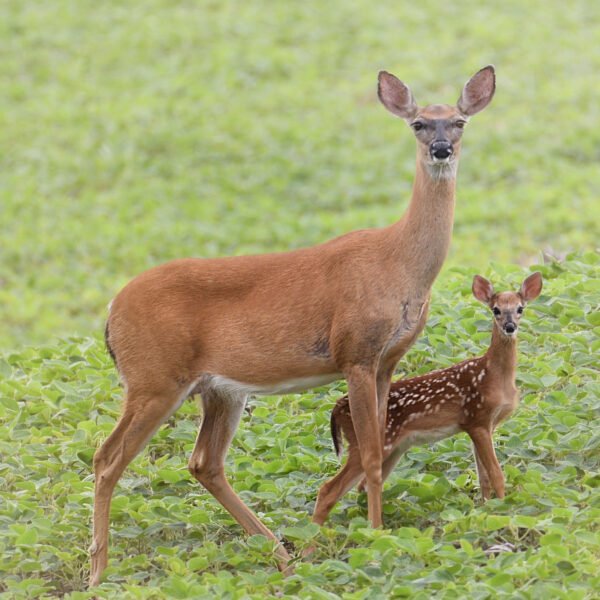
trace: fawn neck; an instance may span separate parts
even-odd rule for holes
[[[517,335],[508,336],[503,333],[498,325],[494,322],[492,333],[491,343],[486,353],[486,367],[488,371],[499,376],[504,380],[511,383],[515,381],[517,358]]]
[[[456,170],[449,176],[436,177],[425,163],[424,158],[418,152],[415,177],[410,204],[402,218],[390,228],[393,238],[393,248],[391,255],[402,253],[403,268],[424,288],[430,289],[442,266],[448,252],[451,240],[453,225],[455,196]]]

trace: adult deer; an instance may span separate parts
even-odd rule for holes
[[[225,478],[224,459],[249,395],[297,392],[344,377],[348,383],[352,416],[361,425],[358,441],[368,484],[368,515],[374,527],[381,525],[382,439],[389,383],[397,362],[421,332],[426,320],[431,288],[449,249],[453,222],[455,182],[461,136],[469,117],[489,105],[495,90],[494,68],[489,65],[473,76],[465,86],[456,106],[434,105],[418,108],[408,87],[388,72],[379,73],[379,98],[390,112],[407,120],[417,139],[417,166],[411,203],[401,220],[387,228],[355,231],[315,247],[283,253],[211,259],[187,259],[170,262],[146,271],[130,282],[113,300],[106,325],[106,342],[126,389],[122,418],[94,456],[95,492],[90,584],[97,585],[107,560],[110,503],[114,487],[127,465],[189,395],[201,394],[204,419],[188,466],[191,473],[227,509],[247,532],[276,539],[234,492]],[[282,570],[290,557],[281,545],[277,550]]]
[[[478,275],[474,277],[473,292],[476,298],[489,306],[494,316],[491,343],[486,353],[479,357],[463,361],[445,369],[393,382],[390,388],[385,433],[382,474],[385,481],[404,452],[412,446],[440,440],[460,432],[467,432],[472,441],[483,500],[490,499],[492,487],[498,497],[504,498],[504,476],[494,450],[492,435],[497,426],[513,412],[518,402],[518,394],[515,384],[517,356],[517,328],[526,303],[538,297],[542,288],[542,275],[538,271],[525,279],[518,292],[495,293],[492,283]],[[336,452],[340,458],[343,452],[342,435],[348,442],[348,459],[339,473],[321,486],[312,521],[322,525],[335,504],[363,475],[357,436],[353,424],[347,395],[336,402],[331,418],[331,430]],[[309,546],[306,555],[313,550]]]

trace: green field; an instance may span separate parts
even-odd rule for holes
[[[407,453],[384,489],[386,529],[373,531],[366,525],[366,497],[351,491],[320,532],[308,525],[318,486],[338,469],[328,436],[330,408],[344,390],[343,382],[302,395],[253,400],[227,461],[233,485],[270,528],[300,549],[313,538],[320,544],[312,561],[298,560],[295,576],[285,579],[277,572],[264,539],[248,537],[187,472],[186,465],[201,416],[194,402],[187,402],[129,469],[117,488],[112,510],[110,565],[98,596],[114,598],[460,598],[600,598],[599,352],[600,140],[600,3],[514,0],[501,3],[313,2],[101,2],[0,2],[0,598],[85,597],[92,494],[91,456],[118,418],[122,390],[101,339],[107,303],[129,279],[145,269],[173,258],[271,252],[316,244],[353,229],[388,225],[402,215],[411,193],[416,144],[405,123],[390,116],[376,99],[377,71],[385,68],[409,84],[419,103],[455,102],[465,81],[484,64],[496,65],[498,90],[492,104],[469,123],[462,146],[452,250],[434,289],[429,326],[401,364],[399,373],[424,372],[484,351],[491,320],[469,293],[473,273],[482,272],[502,290],[518,284],[532,268],[542,269],[546,287],[525,315],[518,380],[523,405],[497,434],[498,453],[507,477],[507,498],[480,506],[475,470],[466,435]],[[515,551],[488,557],[487,548],[508,541]],[[542,251],[568,260],[542,264]]]

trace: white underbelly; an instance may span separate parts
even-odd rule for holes
[[[424,445],[436,442],[456,434],[462,431],[459,425],[453,424],[454,425],[427,430],[415,431],[406,436],[407,447]]]
[[[343,377],[341,373],[330,374],[296,378],[265,385],[257,385],[238,381],[216,374],[204,375],[199,381],[196,388],[200,390],[208,388],[216,391],[220,391],[227,395],[272,395],[302,392],[317,387],[328,384]]]

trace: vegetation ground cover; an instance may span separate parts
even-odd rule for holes
[[[285,579],[277,572],[268,541],[244,535],[230,516],[189,476],[186,465],[202,414],[191,400],[161,430],[120,481],[112,508],[110,565],[98,595],[107,598],[541,598],[597,599],[600,565],[598,449],[600,445],[598,200],[600,131],[598,126],[600,4],[586,1],[506,0],[502,5],[425,0],[419,3],[322,2],[106,2],[68,1],[0,3],[0,549],[0,598],[85,597],[93,485],[91,456],[118,419],[122,390],[101,338],[105,306],[123,284],[144,269],[173,258],[278,251],[315,244],[355,228],[388,225],[403,212],[411,192],[415,143],[402,121],[392,119],[375,100],[376,72],[384,67],[408,82],[419,102],[454,102],[465,80],[487,62],[496,64],[499,88],[491,107],[473,119],[465,134],[458,184],[455,232],[450,256],[435,286],[430,319],[422,337],[400,365],[399,376],[439,368],[483,351],[489,339],[490,316],[470,295],[470,280],[479,271],[501,288],[516,286],[530,269],[541,268],[546,282],[542,296],[527,309],[520,337],[520,409],[497,433],[498,453],[507,477],[507,498],[480,505],[472,455],[465,435],[407,453],[384,490],[385,529],[373,531],[367,525],[365,497],[349,492],[321,531],[309,524],[318,486],[338,468],[328,435],[329,410],[346,388],[342,382],[301,395],[255,399],[235,438],[227,465],[234,487],[274,532],[294,546],[295,557],[312,538],[319,544],[314,560],[297,560],[295,576]],[[536,264],[547,247],[557,255],[574,250],[564,263]]]
[[[399,464],[384,491],[385,530],[371,530],[367,523],[365,497],[350,491],[322,530],[309,523],[319,485],[338,468],[327,431],[331,406],[345,390],[343,382],[300,395],[256,399],[236,435],[227,465],[234,488],[274,532],[295,546],[296,574],[286,579],[277,571],[271,543],[260,536],[247,538],[236,523],[188,473],[187,465],[201,417],[195,402],[190,401],[163,427],[121,480],[112,507],[111,561],[99,597],[250,598],[272,597],[307,598],[596,598],[600,582],[600,503],[598,463],[600,415],[600,334],[598,254],[589,253],[560,264],[540,265],[546,282],[542,296],[527,308],[520,334],[519,383],[522,405],[496,436],[498,454],[507,478],[507,497],[481,506],[474,464],[466,434],[430,446],[411,449]],[[59,343],[8,353],[0,363],[0,556],[0,597],[90,597],[85,591],[93,493],[92,454],[118,419],[121,390],[101,338],[68,338]],[[407,374],[424,372],[480,353],[490,340],[490,314],[469,294],[473,269],[453,268],[445,286],[436,292],[427,328],[401,365]],[[484,273],[502,289],[517,287],[522,279],[523,269],[496,265]],[[312,560],[300,560],[300,551],[312,538],[318,542],[317,553]],[[496,556],[488,552],[497,544],[506,548]]]
[[[0,2],[0,300],[0,347],[11,348],[71,333],[87,336],[102,327],[106,304],[127,281],[148,267],[182,256],[215,256],[284,250],[315,244],[355,228],[387,225],[402,215],[410,194],[414,169],[415,141],[403,122],[392,118],[378,102],[375,93],[377,72],[384,68],[409,83],[419,103],[455,102],[465,81],[484,64],[495,63],[498,75],[497,93],[490,108],[473,119],[466,132],[459,172],[455,234],[447,266],[466,265],[483,270],[490,260],[529,265],[546,246],[558,251],[593,250],[600,237],[600,227],[595,217],[600,179],[600,131],[598,123],[600,5],[592,0],[571,2],[507,0],[501,4],[464,2],[375,3],[365,0],[285,3],[232,1],[191,3],[156,0],[123,3],[64,0],[60,2]]]

